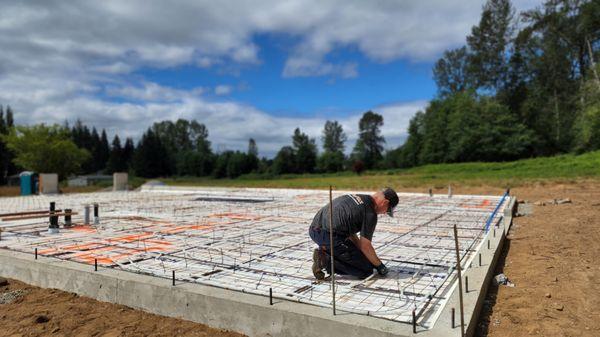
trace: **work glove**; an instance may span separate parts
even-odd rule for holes
[[[386,276],[388,274],[388,270],[386,266],[382,263],[380,265],[376,267],[378,274],[382,276]]]

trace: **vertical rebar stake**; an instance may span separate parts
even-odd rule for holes
[[[469,291],[469,289],[468,276],[465,276],[465,293],[468,293]]]
[[[329,195],[329,229],[330,239],[331,273],[331,277],[332,297],[333,315],[336,315],[336,309],[335,286],[335,275],[334,260],[333,227],[333,216],[332,191],[332,187],[330,184]]]
[[[38,248],[35,248],[35,260],[39,259],[38,258]]]
[[[458,276],[459,294],[460,311],[461,327],[461,337],[465,337],[464,326],[464,311],[463,302],[462,281],[461,268],[458,237],[457,231],[457,227],[454,223],[454,231],[455,243],[456,257],[457,261],[456,266]]]
[[[451,328],[454,329],[455,327],[455,308],[452,308],[451,311]]]
[[[273,305],[272,288],[269,288],[269,293],[270,305]]]
[[[417,332],[416,316],[416,312],[415,309],[413,309],[412,314],[412,322],[413,330],[413,334],[416,334]]]
[[[98,269],[97,257],[96,259],[95,257],[94,262],[94,268],[96,272]]]
[[[480,252],[479,254],[479,265],[481,268],[482,264],[482,257]]]
[[[175,286],[175,270],[173,270],[172,273],[172,286]]]

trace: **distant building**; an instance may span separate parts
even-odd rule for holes
[[[68,179],[68,187],[78,187],[94,185],[98,184],[100,182],[107,182],[112,183],[113,176],[109,175],[83,175],[79,176],[72,177]]]

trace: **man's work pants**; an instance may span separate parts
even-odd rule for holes
[[[371,275],[374,267],[366,257],[360,250],[347,236],[337,235],[333,233],[334,260],[335,270],[336,274],[345,275],[351,275],[363,279]],[[319,247],[325,251],[327,257],[326,270],[331,275],[330,235],[329,231],[310,227],[309,232],[310,237]]]

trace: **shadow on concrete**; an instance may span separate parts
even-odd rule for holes
[[[490,324],[492,324],[491,319],[493,313],[493,309],[496,303],[499,286],[495,285],[492,279],[485,298],[475,332],[475,337],[484,337],[488,336],[489,328]],[[505,261],[511,246],[511,240],[506,236],[503,246],[502,251],[495,268],[493,276],[497,275],[504,272]]]

